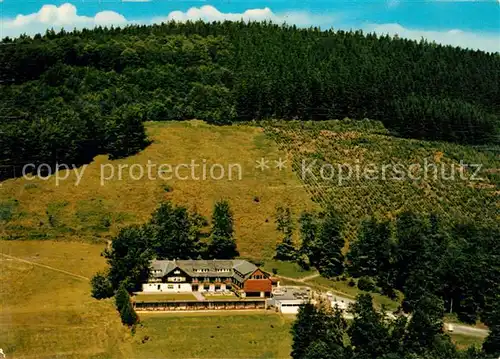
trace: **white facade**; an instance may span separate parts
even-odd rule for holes
[[[170,281],[170,279],[167,283],[157,282],[153,282],[142,284],[142,291],[145,293],[160,293],[164,292],[169,293],[193,292],[193,285],[190,283],[179,283],[175,281]],[[226,291],[226,284],[222,283],[220,284],[208,283],[206,284],[202,283],[197,284],[193,284],[198,286],[197,292],[222,292]]]
[[[142,285],[142,289],[144,293],[162,293],[160,292],[172,293],[191,292],[192,290],[191,284],[187,283],[163,283],[157,282],[155,283],[146,283]]]
[[[297,314],[299,310],[300,305],[304,304],[306,302],[303,300],[277,300],[279,299],[275,300],[275,305],[276,307],[281,313],[286,314]]]

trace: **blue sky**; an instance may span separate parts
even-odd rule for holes
[[[31,34],[51,27],[68,29],[110,24],[117,25],[125,25],[129,23],[150,23],[173,19],[180,21],[201,18],[206,20],[237,19],[241,18],[255,20],[269,19],[278,22],[295,23],[300,26],[316,25],[325,28],[360,29],[382,33],[398,34],[403,37],[418,39],[423,37],[436,42],[459,46],[500,52],[500,0],[317,0],[308,2],[303,0],[194,0],[186,1],[164,0],[136,1],[104,0],[65,1],[47,0],[3,0],[0,4],[0,36],[17,36],[24,32]]]

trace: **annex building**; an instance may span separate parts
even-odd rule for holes
[[[152,260],[151,265],[150,278],[148,282],[143,284],[142,287],[144,293],[158,293],[163,292],[168,293],[203,292],[219,292],[232,291],[243,297],[269,297],[272,291],[272,281],[269,275],[253,264],[245,260],[236,259],[234,260]]]

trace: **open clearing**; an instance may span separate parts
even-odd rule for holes
[[[138,328],[134,340],[135,356],[145,358],[288,358],[291,351],[291,337],[289,333],[292,319],[275,314],[234,313],[172,314],[160,315],[162,314],[141,314],[142,327]]]
[[[81,243],[72,243],[29,241],[0,241],[0,253],[24,260],[20,261],[0,255],[0,329],[1,347],[9,358],[64,358],[130,358],[129,334],[121,325],[112,300],[98,301],[90,298],[90,285],[88,281],[50,268],[54,268],[87,277],[104,268],[104,259],[99,255],[104,246]],[[43,266],[28,263],[29,261]]]
[[[5,181],[0,192],[0,236],[21,239],[53,239],[60,238],[91,242],[104,242],[116,234],[120,227],[133,223],[145,223],[161,201],[169,200],[197,211],[209,218],[214,204],[218,199],[228,199],[234,213],[235,233],[239,250],[243,256],[260,259],[272,257],[279,236],[275,228],[274,218],[277,205],[289,205],[297,216],[301,211],[314,205],[289,166],[281,171],[275,168],[274,160],[286,159],[286,153],[278,150],[277,145],[263,133],[262,129],[250,126],[212,126],[199,121],[146,123],[149,136],[154,142],[139,154],[123,159],[111,161],[105,156],[98,156],[87,166],[77,187],[75,171],[71,171],[68,179],[56,185],[56,177],[52,176],[46,180],[37,179],[29,180],[21,178]],[[163,180],[158,175],[156,180],[149,180],[147,173],[148,160],[157,165],[163,164],[178,165],[195,163],[201,165],[205,159],[207,165],[222,164],[226,170],[226,176],[220,180],[196,180],[192,179],[190,170],[180,168],[180,175],[191,177],[186,180],[179,179]],[[228,179],[228,167],[231,163],[241,165],[241,180],[238,179],[238,171],[233,171],[232,181]],[[269,169],[263,171],[255,168],[257,160],[262,158],[268,160]],[[137,165],[131,173],[123,166],[121,181],[118,172],[119,165]],[[115,170],[115,177],[101,184],[101,168],[106,179],[111,176],[111,165]],[[141,180],[133,180],[130,175],[139,177],[139,165],[146,171]],[[59,176],[65,176],[67,171],[61,171]],[[200,179],[200,171],[194,175]]]

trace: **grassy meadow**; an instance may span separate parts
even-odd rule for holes
[[[104,246],[94,244],[45,241],[0,241],[0,330],[1,346],[8,358],[131,358],[130,335],[121,324],[112,299],[100,301],[90,298],[90,283],[85,278],[104,268],[105,264],[104,259],[99,255]],[[68,273],[56,271],[57,269]]]
[[[123,159],[111,161],[105,156],[99,156],[84,169],[80,183],[76,186],[76,172],[71,170],[68,179],[56,185],[56,175],[45,180],[37,179],[29,180],[21,178],[5,181],[0,192],[0,237],[16,239],[65,239],[89,242],[103,242],[112,238],[120,228],[129,224],[146,222],[160,201],[169,200],[197,211],[209,218],[216,200],[228,199],[234,214],[236,240],[241,254],[246,257],[259,258],[271,258],[279,236],[275,229],[274,217],[277,204],[290,206],[297,215],[303,210],[314,205],[289,166],[281,171],[275,168],[262,171],[255,168],[256,161],[264,157],[273,168],[274,161],[287,156],[260,128],[245,125],[224,127],[208,125],[200,121],[146,123],[149,136],[153,143],[139,154]],[[156,180],[148,180],[146,167],[148,160],[155,164],[190,164],[192,160],[201,165],[205,159],[207,165],[221,164],[225,167],[226,175],[222,180],[184,180],[179,179],[163,180],[158,175]],[[132,180],[127,169],[123,169],[121,179],[118,173],[119,165],[142,165],[146,172],[142,180]],[[229,164],[240,164],[242,180],[238,180],[238,170],[233,170],[233,180],[228,179]],[[101,168],[106,179],[111,176],[111,165],[115,168],[115,178],[101,182]],[[140,170],[136,167],[130,175],[138,177]],[[183,177],[191,174],[188,170],[179,171]],[[66,171],[60,171],[59,176],[66,176]],[[200,179],[200,171],[194,175]]]
[[[241,312],[227,312],[225,313],[159,313],[141,314],[142,325],[138,328],[134,337],[134,345],[135,355],[139,358],[170,358],[174,359],[189,358],[288,358],[291,351],[291,337],[289,333],[293,318],[271,313]]]

